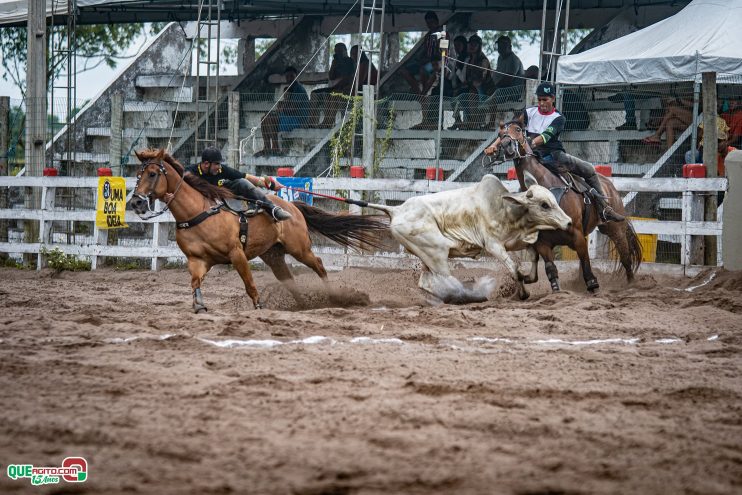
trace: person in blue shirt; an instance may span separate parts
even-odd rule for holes
[[[254,156],[280,156],[284,154],[279,147],[278,132],[288,132],[298,128],[304,127],[308,124],[309,108],[309,96],[303,85],[296,80],[298,73],[296,68],[290,66],[285,69],[284,74],[288,86],[276,108],[265,116],[261,126],[261,131],[264,145],[263,149],[257,152]]]
[[[567,153],[560,139],[560,135],[566,124],[566,118],[555,109],[556,89],[552,83],[544,82],[537,87],[536,92],[538,103],[536,107],[525,108],[519,119],[525,129],[527,138],[533,151],[540,157],[541,163],[553,172],[558,173],[560,166],[585,179],[586,183],[593,189],[593,196],[597,201],[601,218],[606,222],[625,220],[624,216],[618,213],[608,204],[607,199],[593,165],[588,162]],[[485,149],[485,154],[491,155],[497,152],[500,142],[499,136],[492,145]]]

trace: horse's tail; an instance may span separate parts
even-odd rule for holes
[[[388,224],[377,216],[367,216],[351,214],[334,214],[302,202],[293,202],[294,206],[301,212],[310,230],[326,237],[341,245],[355,249],[360,251],[368,247],[383,249],[383,244],[377,232],[388,230]]]
[[[628,258],[625,260],[621,260],[620,253],[614,241],[612,248],[613,253],[619,261],[616,271],[623,271],[629,281],[631,280],[642,262],[643,252],[641,242],[631,222],[627,217],[625,229],[625,238]]]

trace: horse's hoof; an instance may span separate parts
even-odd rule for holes
[[[257,303],[254,305],[254,309],[259,310],[259,309],[263,309],[263,305],[259,303]]]
[[[194,313],[198,314],[202,312],[207,312],[207,308],[205,306],[196,304],[196,305],[193,306]]]
[[[560,286],[558,281],[555,280],[550,283],[552,291],[552,293],[556,293],[561,292]]]
[[[592,293],[594,293],[599,290],[600,287],[598,282],[597,279],[592,279],[586,282],[586,284],[587,290]]]

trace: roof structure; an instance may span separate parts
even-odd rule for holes
[[[150,22],[175,21],[192,21],[197,19],[201,0],[76,0],[78,13],[77,24]],[[360,8],[361,0],[224,0],[221,18],[226,21],[235,21],[268,18],[286,18],[304,15],[343,15],[350,10]],[[542,0],[386,0],[386,10],[388,14],[419,13],[430,10],[456,12],[483,12],[490,13],[505,12],[522,13],[522,18],[537,11],[539,18],[544,4]],[[627,7],[638,9],[665,6],[675,8],[685,4],[688,0],[571,0],[570,12],[579,16],[580,12],[590,10],[606,10],[617,11]],[[0,0],[0,25],[25,25],[28,9],[28,0]],[[55,22],[64,23],[67,2],[58,0],[47,0],[47,12],[51,13],[54,4]],[[548,8],[554,9],[555,0],[550,0]],[[366,0],[366,6],[370,6],[372,0]]]
[[[721,75],[742,75],[742,30],[738,27],[742,21],[742,0],[694,0],[678,13],[655,24],[602,45],[575,55],[563,56],[558,63],[557,81],[564,84],[599,85],[691,81],[703,72],[715,72]]]

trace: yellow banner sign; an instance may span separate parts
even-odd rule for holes
[[[108,229],[128,227],[125,223],[126,195],[126,185],[124,177],[99,177],[96,219],[96,226],[101,229]]]

